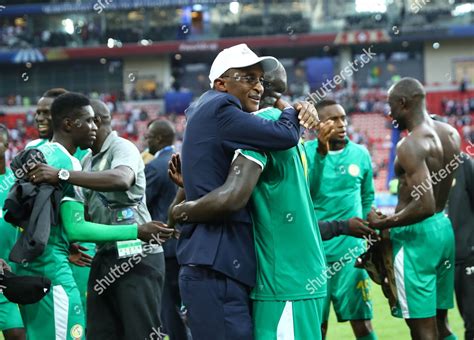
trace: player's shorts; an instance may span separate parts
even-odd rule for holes
[[[334,274],[333,276],[329,270],[327,273],[328,277],[327,284],[327,295],[323,307],[323,322],[327,321],[329,317],[331,301],[333,306],[338,322],[342,322],[350,320],[370,320],[373,316],[372,302],[370,293],[371,287],[371,281],[366,270],[354,267],[355,259],[351,261],[340,262],[340,266],[335,265],[335,263],[328,263],[328,266]],[[340,268],[337,272],[336,268]]]
[[[395,281],[397,290],[398,306],[392,309],[392,314],[397,317],[410,318],[427,318],[436,316],[436,309],[448,309],[453,308],[453,299],[455,258],[455,246],[454,235],[450,220],[442,213],[438,213],[421,222],[408,226],[390,229],[390,236],[393,248]]]
[[[254,340],[260,340],[289,339],[322,339],[321,328],[321,322],[323,298],[318,299],[311,299],[292,301],[271,301],[253,300]]]
[[[20,312],[18,305],[8,301],[4,296],[0,296],[0,331],[3,331],[11,329],[20,328],[24,328],[24,327]]]
[[[84,317],[86,320],[86,310],[87,302],[86,304],[87,296],[87,290],[88,280],[90,272],[90,267],[84,267],[78,266],[72,263],[69,263],[73,276],[79,291],[83,308],[84,313]],[[96,251],[95,252],[96,244],[94,243],[79,243],[90,250],[84,252],[93,257],[95,255]]]
[[[28,305],[23,305],[20,308],[27,334],[27,338],[35,340],[44,339],[68,339],[72,340],[85,339],[85,324],[84,315],[80,298],[79,292],[75,283],[68,285],[54,285],[45,297],[37,303]]]

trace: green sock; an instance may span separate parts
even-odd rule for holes
[[[372,332],[365,336],[361,337],[357,337],[356,340],[376,340],[378,339],[375,332],[373,330]]]
[[[445,339],[442,340],[456,340],[458,339],[452,332],[449,336],[443,338]]]

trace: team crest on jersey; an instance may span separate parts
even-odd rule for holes
[[[360,174],[360,170],[359,166],[355,164],[351,164],[348,169],[349,174],[354,177],[356,177]]]
[[[74,339],[81,339],[83,335],[83,327],[79,324],[77,324],[73,326],[70,331],[71,337]]]

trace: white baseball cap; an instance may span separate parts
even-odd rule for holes
[[[264,72],[268,72],[272,71],[278,67],[278,61],[273,57],[267,56],[263,57],[259,57],[245,44],[240,44],[225,49],[220,52],[214,60],[209,73],[210,85],[211,89],[213,87],[214,81],[231,68],[242,68],[254,65],[258,63],[261,63]]]

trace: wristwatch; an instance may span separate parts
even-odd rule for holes
[[[69,171],[65,169],[60,169],[58,173],[58,178],[63,181],[67,181],[69,179],[70,175]]]

